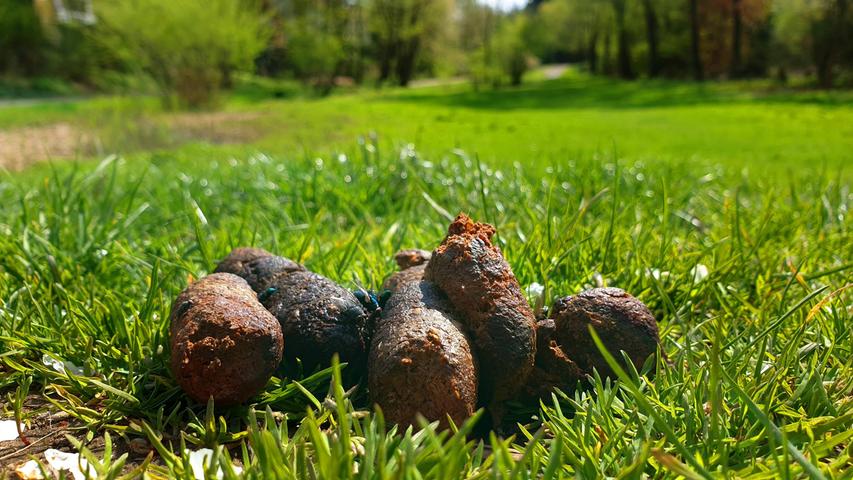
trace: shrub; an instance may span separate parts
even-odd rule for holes
[[[287,53],[290,58],[296,77],[304,83],[312,86],[321,94],[329,93],[334,85],[334,79],[340,64],[344,57],[344,47],[340,39],[329,31],[319,18],[310,15],[292,20],[287,23],[288,31]]]
[[[219,91],[229,84],[232,72],[252,68],[254,59],[265,46],[268,33],[267,24],[257,4],[249,0],[124,0],[99,4],[99,36],[128,63],[154,80],[167,107],[208,107],[215,103]]]

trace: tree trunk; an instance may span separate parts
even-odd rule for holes
[[[837,62],[842,58],[844,50],[849,44],[849,31],[847,23],[848,7],[848,0],[835,0],[826,10],[822,19],[812,25],[812,35],[815,39],[813,43],[813,54],[816,70],[818,83],[821,88],[828,89],[834,87],[834,69]]]
[[[618,41],[618,76],[624,79],[631,79],[634,77],[631,65],[630,50],[630,45],[625,22],[626,0],[613,0],[612,3],[616,17]]]
[[[698,10],[698,0],[688,0],[691,26],[691,50],[693,77],[697,81],[702,81],[704,78],[703,66],[701,56],[700,33],[700,28]]]
[[[816,69],[818,84],[820,88],[829,89],[833,87],[834,82],[833,69],[835,68],[830,54],[824,54],[819,57],[816,62]]]
[[[379,73],[378,82],[381,84],[388,80],[390,76],[392,68],[393,54],[392,49],[388,45],[380,46]]]
[[[381,35],[377,42],[379,57],[379,71],[378,84],[380,85],[390,79],[394,66],[395,60],[398,54],[399,44],[399,23],[401,14],[394,4],[389,5],[385,5],[379,10],[379,14],[386,31]]]
[[[602,71],[603,73],[608,75],[612,73],[611,48],[611,33],[612,32],[608,31],[605,36],[604,45]]]
[[[733,24],[732,37],[732,57],[730,69],[730,77],[734,78],[742,75],[742,23],[741,6],[742,0],[732,0],[732,20]]]
[[[648,63],[649,77],[657,77],[660,73],[660,64],[658,48],[659,27],[656,13],[654,9],[653,0],[643,0],[643,4],[649,53]]]
[[[401,40],[396,59],[396,72],[399,85],[404,87],[408,85],[414,74],[418,52],[420,48],[421,40],[419,33],[407,39]],[[407,22],[409,29],[414,29],[419,23],[423,7],[424,9],[426,4],[419,2],[415,2],[408,15],[404,15],[403,22]]]
[[[598,36],[598,32],[594,31],[591,35],[588,46],[587,57],[589,70],[591,74],[597,73],[598,65],[597,46]]]
[[[398,82],[401,87],[407,87],[412,78],[414,73],[417,54],[419,47],[419,38],[414,38],[409,40],[403,48],[401,48],[396,61],[396,73]]]

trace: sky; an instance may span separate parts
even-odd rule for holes
[[[481,0],[482,2],[499,8],[505,10],[509,10],[513,8],[517,8],[526,5],[527,0]]]

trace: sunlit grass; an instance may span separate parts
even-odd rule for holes
[[[531,83],[516,89],[474,92],[468,84],[413,89],[361,90],[318,99],[302,95],[290,83],[274,84],[247,82],[223,106],[226,112],[252,115],[245,123],[226,117],[216,131],[197,140],[232,143],[222,149],[244,156],[257,146],[267,153],[285,156],[326,154],[330,151],[347,149],[355,137],[377,134],[379,148],[396,150],[409,143],[430,157],[445,155],[457,147],[478,155],[486,162],[504,166],[516,161],[528,165],[558,163],[607,151],[632,160],[710,161],[735,167],[784,172],[791,166],[808,164],[815,168],[834,170],[850,161],[853,148],[853,97],[848,91],[828,92],[786,90],[767,82],[697,84],[660,81],[622,82],[570,73],[566,78]],[[111,97],[65,103],[46,103],[16,107],[0,107],[0,128],[64,121],[89,128],[105,153],[171,148],[200,133],[170,135],[166,126],[180,114],[161,111],[155,98],[137,97]],[[239,131],[252,131],[251,137],[241,141]],[[226,135],[229,128],[238,135]]]
[[[853,281],[853,250],[847,142],[832,132],[820,131],[829,169],[814,168],[783,155],[771,172],[773,145],[785,145],[781,126],[753,149],[759,163],[745,166],[746,156],[720,161],[733,146],[707,139],[708,154],[695,153],[695,143],[655,158],[653,145],[639,156],[630,134],[598,149],[589,141],[548,137],[572,110],[501,112],[460,109],[452,124],[472,144],[452,153],[453,129],[417,131],[417,118],[407,117],[405,108],[449,110],[400,99],[357,97],[294,101],[287,108],[322,110],[305,121],[314,129],[329,112],[352,118],[400,110],[400,117],[383,120],[380,139],[304,144],[308,153],[284,153],[286,142],[226,147],[198,145],[95,162],[44,166],[0,179],[0,389],[9,398],[0,416],[35,422],[44,409],[69,413],[73,435],[100,460],[106,452],[89,441],[109,433],[116,451],[101,469],[106,473],[133,439],[147,439],[156,454],[130,454],[126,461],[157,478],[188,474],[186,449],[213,448],[225,470],[240,463],[247,478],[417,478],[700,477],[761,478],[853,475],[853,348],[849,284]],[[458,431],[396,431],[373,410],[363,388],[344,390],[331,368],[304,379],[275,377],[251,405],[226,409],[189,403],[168,373],[168,315],[172,299],[191,279],[203,276],[235,245],[256,245],[295,259],[346,286],[377,287],[394,268],[392,254],[402,247],[433,248],[458,210],[498,226],[499,242],[522,285],[543,284],[546,301],[600,284],[625,288],[648,304],[659,319],[666,358],[622,372],[621,381],[593,379],[582,392],[537,406],[512,404],[512,411],[522,424],[515,436],[504,438],[467,424]],[[496,134],[483,126],[520,123],[539,118],[515,139]],[[44,354],[82,367],[82,375],[58,372],[43,362]],[[557,138],[563,147],[522,156],[538,130],[542,146]],[[817,110],[817,117],[850,115],[845,107],[779,106]],[[769,115],[748,104],[702,106],[707,109],[739,108],[744,115]],[[22,408],[27,392],[48,402],[40,411]],[[686,107],[669,108],[658,115],[675,125]],[[425,148],[390,148],[410,140]],[[369,124],[334,131],[342,137]],[[707,267],[708,277],[696,274],[698,264]]]

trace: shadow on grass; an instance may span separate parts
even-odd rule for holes
[[[765,81],[757,82],[714,82],[698,83],[657,80],[644,80],[629,82],[597,77],[573,77],[527,84],[517,88],[473,91],[469,86],[459,86],[426,89],[419,91],[404,91],[383,97],[384,101],[400,101],[489,110],[586,108],[628,109],[639,108],[673,107],[711,104],[741,104],[745,103],[766,104],[810,104],[845,107],[853,106],[853,91],[833,91],[799,90],[784,88]]]

